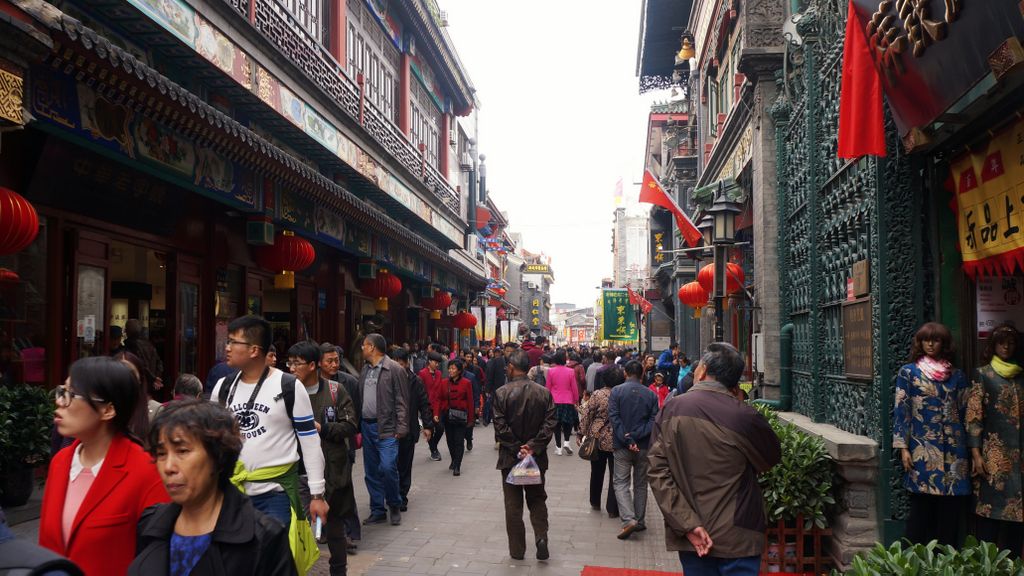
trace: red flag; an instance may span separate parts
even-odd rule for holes
[[[629,284],[627,284],[628,301],[632,305],[637,305],[639,302],[639,298],[638,294],[634,292]]]
[[[669,210],[674,216],[680,232],[690,247],[695,247],[699,245],[702,239],[701,233],[689,218],[669,195],[665,191],[650,171],[646,170],[643,178],[641,190],[639,196],[639,202],[655,204]]]
[[[842,158],[858,158],[865,155],[886,156],[882,84],[874,64],[864,30],[858,18],[854,2],[850,0],[845,37],[841,87],[838,144],[837,157]]]

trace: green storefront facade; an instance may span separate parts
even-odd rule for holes
[[[776,127],[781,324],[793,324],[792,369],[792,410],[854,435],[869,438],[877,443],[877,470],[871,502],[844,502],[847,506],[872,505],[879,539],[888,543],[902,535],[906,496],[892,457],[891,440],[894,376],[907,357],[911,337],[923,322],[935,320],[950,326],[957,350],[957,366],[968,372],[977,364],[979,350],[978,281],[963,272],[956,215],[950,207],[950,161],[966,151],[982,146],[1022,112],[1022,66],[1016,63],[1024,17],[1016,0],[992,0],[992,6],[958,1],[963,25],[951,17],[942,49],[989,50],[982,42],[964,40],[967,10],[978,10],[992,14],[1003,8],[1011,21],[994,28],[997,50],[965,57],[989,64],[987,69],[978,68],[969,91],[936,95],[932,100],[949,103],[942,115],[909,131],[894,119],[893,109],[886,107],[887,156],[846,161],[836,155],[847,0],[813,0],[793,3],[793,26],[787,26],[784,69],[776,74],[779,96],[770,109]],[[898,83],[886,84],[890,103],[906,97]],[[941,2],[930,2],[933,17],[942,19]],[[880,3],[857,0],[858,8],[869,8]],[[1007,309],[1007,320],[1019,310]],[[1019,267],[1009,277],[1022,276]]]

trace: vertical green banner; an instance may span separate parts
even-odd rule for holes
[[[627,291],[619,289],[605,289],[602,293],[602,300],[603,320],[602,324],[603,332],[602,339],[610,341],[636,341],[638,337],[638,329],[635,314],[634,306],[629,303]]]

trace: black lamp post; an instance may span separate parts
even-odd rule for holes
[[[710,238],[714,251],[714,297],[715,317],[714,340],[718,342],[724,341],[724,322],[723,313],[727,282],[726,273],[727,269],[726,254],[729,247],[735,243],[735,218],[742,210],[739,204],[731,200],[726,196],[723,184],[719,181],[718,190],[712,205],[707,211],[707,216],[701,222],[706,241]]]

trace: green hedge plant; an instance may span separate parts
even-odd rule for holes
[[[923,545],[898,540],[888,547],[878,544],[870,550],[854,557],[850,569],[843,573],[833,570],[833,576],[864,576],[1024,576],[1024,567],[1021,560],[1011,560],[1009,551],[1001,550],[992,543],[978,541],[972,536],[968,536],[963,546],[959,549],[933,541]]]
[[[45,463],[49,456],[54,413],[54,402],[44,389],[35,386],[15,385],[13,386],[0,386],[0,476],[27,467],[34,467]]]
[[[767,472],[758,477],[769,522],[794,521],[799,517],[803,517],[806,530],[815,527],[823,529],[828,526],[826,512],[834,503],[832,461],[821,439],[803,432],[791,424],[780,419],[771,408],[763,405],[754,405],[768,420],[780,441],[782,454],[780,463]]]

